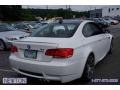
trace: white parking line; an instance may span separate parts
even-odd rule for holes
[[[0,71],[9,72],[13,72],[15,71],[4,69],[0,69]]]

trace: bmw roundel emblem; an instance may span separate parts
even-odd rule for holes
[[[30,49],[31,48],[30,45],[27,45],[27,49]]]

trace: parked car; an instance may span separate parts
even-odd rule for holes
[[[116,16],[118,17],[114,17],[114,20],[116,20],[120,22],[120,16]]]
[[[11,54],[9,58],[13,70],[24,75],[37,78],[51,80],[55,80],[63,82],[61,83],[69,82],[73,80],[78,79],[82,77],[85,80],[89,80],[92,78],[94,70],[95,65],[100,61],[109,53],[112,51],[112,40],[113,36],[110,34],[103,31],[97,24],[92,21],[86,20],[82,21],[78,20],[79,21],[69,20],[64,20],[57,23],[52,23],[45,25],[39,30],[33,33],[32,34],[31,36],[24,39],[19,40],[12,43],[13,45],[11,48]]]
[[[11,47],[11,43],[9,42],[16,40],[21,39],[25,37],[29,36],[29,34],[21,31],[17,31],[15,28],[8,26],[10,25],[4,24],[0,24],[0,50],[4,50]]]
[[[113,19],[111,24],[116,25],[120,23],[118,22],[120,21],[116,20]]]
[[[101,28],[105,28],[108,27],[108,23],[107,23],[104,21],[98,18],[91,18],[87,20],[91,20],[93,21],[97,24],[99,24],[97,25]]]
[[[21,22],[22,23],[18,23],[14,25],[14,28],[20,31],[26,32],[27,33],[31,33],[32,32],[34,27],[31,25],[27,23]]]
[[[25,23],[30,27],[32,28],[30,29],[35,29],[33,28],[37,25],[35,24],[39,24],[35,22],[27,22],[29,23]]]
[[[43,21],[39,23],[37,23],[34,27],[34,29],[36,29],[40,28],[45,25],[48,24],[47,22]]]
[[[109,27],[111,24],[112,23],[108,21],[103,18],[99,18],[100,21],[104,23],[105,26],[106,24],[106,27]]]
[[[120,23],[118,22],[120,21],[109,18],[106,18],[104,19],[112,24],[110,25],[115,25]]]

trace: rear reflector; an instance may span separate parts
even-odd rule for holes
[[[48,49],[45,53],[45,55],[49,56],[53,56],[53,58],[68,58],[72,56],[73,54],[73,49],[71,48],[60,48],[56,49]]]
[[[16,46],[11,46],[11,53],[19,52],[18,51],[18,50]]]

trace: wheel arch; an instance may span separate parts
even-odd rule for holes
[[[4,39],[0,38],[0,39],[3,43],[5,47],[6,50],[7,46],[6,45]]]
[[[86,65],[88,58],[90,55],[93,55],[94,59],[94,63],[95,61],[95,55],[93,51],[89,52],[89,53],[86,60],[85,65]],[[84,67],[85,69],[85,66]]]
[[[5,45],[5,42],[1,37],[0,39]]]
[[[82,61],[83,61],[82,64],[82,68],[81,66],[82,70],[82,76],[87,62],[87,60],[89,56],[89,55],[93,55],[94,57],[95,62],[96,60],[95,59],[95,55],[92,49],[93,48],[88,47],[84,50],[83,54],[84,52],[83,56],[84,54],[83,58],[84,57]],[[95,63],[96,65],[96,62]]]

